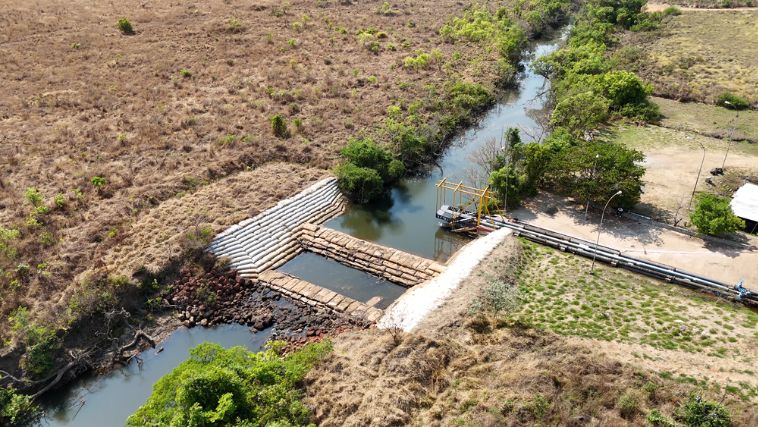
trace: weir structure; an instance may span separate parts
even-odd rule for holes
[[[346,296],[290,275],[275,270],[302,252],[309,251],[332,259],[346,266],[363,271],[409,288],[432,279],[445,270],[445,266],[434,261],[356,238],[319,225],[344,212],[345,202],[341,195],[335,178],[328,178],[314,184],[300,193],[282,201],[273,207],[224,231],[214,238],[207,250],[218,258],[227,258],[229,267],[260,286],[264,286],[311,305],[316,305],[373,323],[382,317],[384,311],[373,306],[380,298],[373,298],[369,301],[357,301]]]

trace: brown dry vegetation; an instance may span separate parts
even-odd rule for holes
[[[494,279],[512,283],[519,277],[518,266],[524,262],[516,239],[509,239],[495,250],[460,288],[413,333],[368,331],[345,334],[335,339],[333,356],[309,373],[306,383],[307,402],[314,410],[314,421],[324,426],[447,425],[492,426],[499,425],[643,425],[648,412],[654,408],[669,416],[692,392],[697,391],[712,399],[721,400],[730,408],[736,425],[753,425],[756,415],[749,405],[734,398],[699,388],[601,354],[595,340],[576,343],[547,331],[507,320],[509,312],[497,314],[475,303]]]
[[[29,307],[34,321],[60,327],[72,320],[66,298],[86,276],[91,283],[103,283],[107,274],[128,278],[142,265],[155,269],[177,252],[177,237],[210,224],[195,236],[207,239],[208,235],[293,193],[334,164],[338,151],[352,135],[368,132],[382,119],[388,105],[428,93],[424,86],[445,81],[451,73],[467,70],[466,77],[490,82],[494,75],[486,60],[469,69],[469,60],[482,57],[477,46],[443,44],[437,32],[442,23],[461,12],[465,4],[452,1],[394,2],[390,11],[379,13],[382,2],[305,1],[248,3],[236,1],[123,3],[39,1],[7,1],[0,19],[0,92],[0,225],[20,231],[20,237],[12,242],[18,254],[3,264],[0,322],[3,340],[9,338],[6,317],[19,305]],[[437,46],[445,59],[458,50],[460,60],[412,72],[402,67],[403,58],[419,50],[429,51]],[[356,37],[359,31],[371,28],[384,33],[374,54]],[[270,119],[276,113],[284,114],[292,135],[285,140],[273,136]],[[24,198],[25,190],[37,187],[49,212],[31,215],[35,207]],[[128,17],[137,33],[123,36],[114,24],[121,17]],[[96,188],[91,180],[103,176],[106,185]],[[18,265],[28,266],[21,279],[17,277]],[[60,207],[53,199],[59,193]]]
[[[621,41],[621,53],[626,62],[625,66],[635,71],[654,86],[654,94],[668,98],[713,103],[716,98],[724,92],[729,91],[746,99],[754,106],[758,101],[758,73],[755,60],[755,41],[758,36],[758,10],[731,10],[727,11],[685,11],[681,15],[668,18],[659,30],[651,32],[626,33]]]

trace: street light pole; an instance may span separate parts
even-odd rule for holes
[[[593,164],[592,174],[591,175],[591,179],[595,179],[594,178],[596,167],[597,160],[599,159],[599,154],[596,154]],[[588,210],[590,201],[588,196],[586,207],[584,218],[586,222],[588,215]]]
[[[695,184],[692,192],[691,197],[689,204],[689,208],[691,209],[692,202],[696,191],[697,186],[704,162],[706,151],[705,153],[705,148],[701,142],[698,142],[703,151],[703,155],[700,166],[697,176]]]
[[[598,232],[596,242],[596,247],[594,248],[590,274],[593,272],[596,259],[597,247],[599,244],[600,235],[604,217],[605,210],[613,198],[617,196],[622,194],[622,190],[619,190],[610,197],[604,207],[601,216],[600,222],[598,228]]]
[[[739,117],[739,110],[735,117],[730,120],[731,125],[729,131],[728,136],[726,153],[722,163],[722,170],[724,169],[726,160],[733,140],[734,133],[736,130],[736,121]],[[732,105],[732,103],[728,101],[725,101],[725,104]]]

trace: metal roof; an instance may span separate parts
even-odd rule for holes
[[[736,216],[758,222],[758,185],[746,183],[735,192],[730,204],[732,210]]]

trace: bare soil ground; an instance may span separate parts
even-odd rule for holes
[[[660,227],[623,219],[619,220],[612,215],[606,215],[601,233],[600,244],[620,250],[629,255],[669,265],[729,283],[737,283],[738,280],[745,279],[746,286],[752,289],[758,288],[758,270],[754,269],[758,262],[758,250],[701,239]],[[584,220],[584,207],[547,194],[543,194],[518,210],[512,211],[512,215],[522,221],[590,241],[596,241],[600,214],[591,210],[588,222]],[[758,246],[758,242],[754,236],[749,242],[754,247]]]
[[[650,32],[627,33],[620,44],[642,56],[628,65],[654,86],[654,93],[663,97],[680,100],[692,100],[711,103],[726,90],[747,99],[754,106],[758,101],[758,68],[756,68],[754,40],[758,37],[758,9],[710,11],[684,11],[680,16],[673,16],[666,20],[658,31]]]
[[[647,214],[686,218],[686,213],[701,163],[702,170],[696,191],[716,192],[728,197],[744,182],[758,180],[758,144],[746,142],[732,142],[728,139],[717,139],[694,133],[654,126],[623,126],[612,136],[612,140],[643,152],[646,157],[644,164],[646,171],[644,178],[644,190],[640,208]],[[726,177],[711,177],[709,170],[723,166],[728,173]],[[726,181],[735,181],[724,187],[719,186]],[[715,185],[710,185],[705,180],[710,177]],[[703,149],[700,144],[705,148],[705,159],[703,162]]]
[[[597,344],[606,342],[595,339],[584,341],[558,335],[547,329],[509,320],[520,308],[521,302],[497,313],[485,308],[490,288],[495,282],[519,283],[520,265],[527,269],[538,264],[523,258],[516,238],[510,238],[494,251],[460,287],[413,333],[369,331],[344,334],[335,338],[333,355],[309,373],[306,383],[307,402],[314,410],[314,421],[324,426],[445,425],[497,426],[502,425],[642,425],[647,413],[654,408],[669,416],[693,391],[724,402],[732,412],[736,425],[752,425],[756,420],[756,412],[736,394],[717,393],[715,388],[701,387],[679,378],[650,372],[645,366],[621,362]],[[541,301],[524,298],[523,303],[540,305]]]
[[[7,315],[19,305],[28,306],[37,321],[55,324],[71,320],[58,316],[67,309],[65,299],[85,276],[123,274],[128,277],[138,265],[155,269],[177,251],[178,236],[199,229],[202,238],[291,194],[335,164],[337,152],[352,135],[370,131],[391,104],[425,92],[424,85],[439,83],[480,53],[475,46],[456,46],[461,60],[448,67],[409,72],[401,67],[404,56],[438,47],[446,58],[454,48],[441,42],[436,30],[449,18],[461,12],[464,4],[453,1],[396,1],[387,13],[379,13],[382,1],[258,2],[215,0],[203,2],[101,2],[44,0],[33,2],[14,0],[5,3],[0,18],[0,120],[0,221],[5,229],[18,229],[22,235],[13,242],[18,255],[1,266],[12,276],[3,275],[0,317],[4,338]],[[356,35],[365,28],[384,32],[378,52],[372,53]],[[292,135],[285,140],[273,136],[270,119],[276,113],[284,115]],[[38,189],[49,212],[37,215],[24,194],[30,186]],[[135,29],[134,35],[121,35],[115,24],[120,17],[128,17]],[[30,267],[22,281],[11,281],[18,264]],[[92,177],[102,177],[105,185],[94,186]]]

